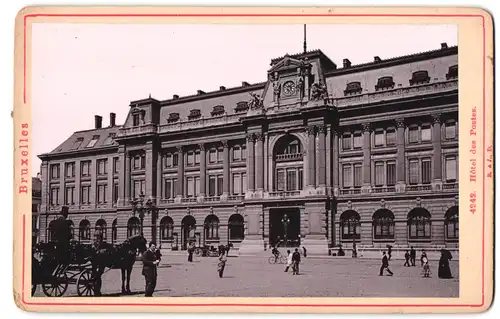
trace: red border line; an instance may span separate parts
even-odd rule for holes
[[[357,14],[29,14],[24,16],[24,85],[23,96],[24,104],[26,104],[26,77],[27,55],[26,49],[27,33],[27,19],[37,17],[369,17],[467,17],[478,17],[482,18],[483,30],[483,186],[483,192],[482,196],[483,204],[483,222],[482,229],[483,233],[482,250],[482,298],[480,304],[295,304],[269,304],[247,303],[222,303],[210,304],[152,303],[93,303],[85,302],[73,303],[30,302],[25,299],[25,284],[26,220],[26,213],[22,217],[23,232],[22,251],[22,280],[21,299],[23,304],[29,305],[85,306],[89,305],[110,306],[150,306],[173,307],[204,307],[208,306],[257,307],[312,307],[316,308],[327,307],[374,307],[378,308],[383,307],[470,307],[475,308],[484,306],[485,300],[484,290],[485,266],[484,262],[485,256],[485,216],[484,212],[485,202],[485,180],[484,176],[486,159],[486,154],[485,149],[486,141],[485,132],[486,134],[485,115],[486,108],[485,97],[485,71],[486,65],[485,61],[486,57],[485,32],[485,19],[483,15],[473,14]]]

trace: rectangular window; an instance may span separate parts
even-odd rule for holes
[[[200,177],[195,177],[194,180],[194,191],[195,191],[194,195],[197,196],[200,194]]]
[[[234,146],[233,149],[233,161],[240,161],[241,159],[241,148],[238,146]]]
[[[114,188],[113,199],[113,203],[117,203],[118,202],[119,192],[119,183],[114,183]]]
[[[383,186],[384,184],[384,162],[376,162],[375,165],[375,186]]]
[[[99,140],[99,136],[95,136],[91,139],[93,140],[90,140],[86,147],[89,148],[94,147],[98,140]]]
[[[59,205],[59,188],[51,188],[50,197],[50,201],[51,205]]]
[[[145,181],[143,180],[136,180],[133,182],[134,188],[133,186],[133,191],[132,198],[138,198],[141,193],[144,193],[145,183]]]
[[[172,154],[168,153],[165,157],[165,167],[171,167],[173,166],[173,162],[172,161],[173,157]]]
[[[89,161],[84,161],[82,162],[81,163],[81,175],[82,177],[86,177],[90,176],[90,170],[91,162]]]
[[[59,164],[55,164],[51,165],[51,178],[54,179],[58,179],[59,177],[60,168],[59,170]]]
[[[98,175],[106,175],[107,173],[107,159],[101,159],[97,161],[98,171]]]
[[[237,195],[241,193],[241,178],[240,174],[233,174],[233,194]]]
[[[352,141],[351,134],[343,134],[342,139],[342,149],[345,150],[350,150],[352,147]]]
[[[200,164],[201,154],[199,150],[197,151],[195,151],[195,164]]]
[[[140,160],[139,156],[136,156],[132,158],[133,163],[132,167],[135,171],[136,170],[140,168]]]
[[[209,154],[209,162],[211,163],[215,163],[217,160],[217,150],[215,149],[210,149]]]
[[[75,176],[75,164],[74,162],[72,163],[67,163],[66,166],[66,177],[69,178],[74,178]]]
[[[173,183],[171,179],[166,179],[165,182],[165,193],[164,195],[166,199],[168,199],[172,198],[173,193],[172,191]]]
[[[456,181],[457,173],[456,157],[447,157],[446,160],[446,181],[451,182],[452,182]]]
[[[176,153],[172,155],[172,165],[173,167],[177,167],[178,165],[179,154],[177,153]]]
[[[396,130],[393,128],[388,128],[386,132],[386,138],[387,144],[388,146],[392,145],[396,145],[397,139],[396,134]]]
[[[343,165],[343,187],[346,188],[350,188],[353,186],[352,171],[352,166],[350,165]]]
[[[241,160],[246,160],[246,146],[242,146],[241,149]]]
[[[133,117],[133,126],[138,126],[140,123],[139,118],[140,120],[139,115],[140,114],[134,114]]]
[[[218,196],[222,195],[223,189],[223,177],[222,175],[218,175],[217,178],[217,196]]]
[[[178,193],[178,180],[175,178],[176,179],[172,179],[172,188],[173,198],[177,197]]]
[[[360,164],[355,164],[354,167],[354,187],[358,188],[362,186],[362,165]]]
[[[396,163],[393,161],[389,162],[387,162],[387,186],[394,186],[396,183]]]
[[[218,149],[217,152],[217,161],[219,162],[223,162],[223,157],[224,153],[222,148],[220,149]]]
[[[188,152],[187,157],[187,165],[190,166],[194,165],[194,153],[192,152]]]
[[[382,130],[376,130],[375,133],[375,146],[384,146],[384,131]]]
[[[114,174],[118,174],[119,172],[120,166],[119,168],[120,162],[119,158],[113,158],[113,170]]]
[[[409,165],[409,183],[412,184],[418,184],[419,182],[419,161],[417,160],[410,160]]]
[[[358,132],[354,133],[354,148],[357,149],[362,148],[363,142],[363,136],[361,132]]]
[[[142,169],[146,168],[145,167],[146,160],[145,155],[141,155],[140,158],[140,168]]]
[[[445,139],[452,139],[456,138],[456,124],[454,121],[450,121],[445,123]]]
[[[297,179],[296,169],[287,169],[287,189],[288,191],[292,191],[297,189],[297,182],[296,177]]]
[[[242,193],[245,194],[247,189],[247,178],[246,173],[243,173],[242,176]]]
[[[411,143],[418,143],[418,127],[416,126],[410,126],[408,129],[408,142]]]
[[[421,128],[421,132],[422,142],[426,142],[431,141],[431,128],[430,124],[423,124]]]
[[[302,190],[303,188],[303,168],[299,168],[298,171],[298,190]]]
[[[422,159],[422,184],[430,184],[431,182],[431,159]]]
[[[283,169],[279,169],[278,171],[277,169],[277,174],[276,178],[277,182],[277,191],[284,191],[285,189],[285,172]]]
[[[66,187],[65,198],[65,205],[71,205],[75,204],[74,201],[74,186],[72,187]]]
[[[98,185],[98,197],[97,199],[98,203],[106,203],[106,201],[107,185]]]
[[[186,178],[187,182],[187,197],[193,197],[194,195],[194,178],[192,177],[188,177]]]
[[[209,196],[215,196],[216,192],[216,176],[209,176]]]
[[[81,203],[84,204],[90,204],[90,186],[82,186],[81,189]]]

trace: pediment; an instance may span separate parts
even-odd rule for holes
[[[275,64],[268,72],[272,73],[273,72],[277,72],[282,70],[286,70],[299,68],[303,68],[310,65],[310,63],[305,61],[292,58],[289,56],[285,55],[285,57]]]

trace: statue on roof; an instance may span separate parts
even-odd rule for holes
[[[311,87],[311,100],[314,101],[322,100],[326,103],[329,97],[328,98],[328,93],[326,85],[325,85],[321,79],[320,79],[318,83],[313,83]]]
[[[277,76],[276,75],[273,79],[272,86],[273,84],[273,100],[274,102],[278,102],[280,98],[281,88],[281,84],[279,81]]]
[[[261,95],[259,95],[255,93],[251,92],[249,93],[252,98],[248,103],[250,109],[259,109],[263,107],[263,102],[260,96]]]
[[[304,97],[304,80],[302,76],[300,74],[297,79],[297,83],[296,84],[299,95],[300,100],[302,100]]]

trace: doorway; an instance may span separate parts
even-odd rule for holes
[[[271,245],[279,244],[280,247],[286,246],[287,247],[300,247],[300,208],[287,208],[285,209],[270,209],[269,218],[269,241]]]

